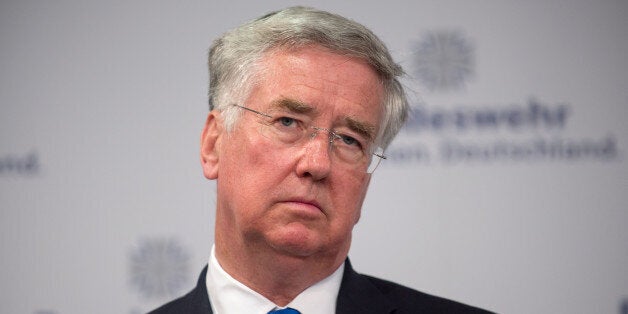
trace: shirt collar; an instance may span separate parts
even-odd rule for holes
[[[260,314],[265,314],[269,311],[276,308],[281,308],[263,296],[231,277],[220,265],[215,256],[215,246],[212,246],[206,278],[206,285],[212,309],[215,314],[239,314],[243,313]],[[320,314],[335,313],[336,302],[342,279],[344,267],[344,262],[336,271],[326,278],[309,287],[292,300],[287,306],[298,310],[302,313],[313,314]]]

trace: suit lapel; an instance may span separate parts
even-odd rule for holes
[[[355,272],[352,268],[348,258],[345,263],[345,268],[337,302],[336,311],[337,314],[350,314],[354,313],[375,314],[390,313],[395,309],[393,304],[365,277]]]
[[[213,312],[209,300],[206,283],[206,276],[208,268],[207,265],[201,273],[198,280],[197,285],[189,294],[190,300],[190,308],[184,313],[195,314],[212,314]]]

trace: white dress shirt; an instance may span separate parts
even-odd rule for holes
[[[220,265],[215,256],[215,246],[212,246],[206,279],[206,285],[212,309],[215,314],[266,314],[271,310],[278,308],[284,308],[278,306],[258,293],[231,277]],[[296,309],[303,314],[326,314],[335,313],[336,302],[340,287],[344,268],[344,262],[336,271],[326,278],[315,284],[309,287],[300,294],[286,306]]]

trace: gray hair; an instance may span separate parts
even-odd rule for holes
[[[260,63],[265,53],[272,49],[281,48],[291,49],[311,45],[316,45],[324,47],[340,54],[363,59],[377,72],[383,85],[385,93],[383,106],[384,110],[382,126],[377,137],[377,143],[384,148],[388,146],[404,123],[408,114],[408,104],[404,90],[398,78],[404,74],[403,69],[395,63],[383,42],[368,29],[360,24],[338,15],[305,7],[291,7],[286,9],[270,13],[240,26],[228,32],[214,42],[210,48],[208,65],[210,74],[209,95],[210,110],[216,109],[223,112],[227,130],[231,129],[239,116],[232,104],[245,102],[260,72]]]

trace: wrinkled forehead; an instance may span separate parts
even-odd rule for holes
[[[363,59],[339,53],[320,46],[309,46],[296,49],[274,49],[267,52],[257,65],[258,73],[251,101],[256,102],[265,99],[264,103],[258,103],[260,110],[286,110],[314,117],[332,115],[335,120],[354,127],[370,134],[374,137],[382,122],[384,97],[385,91],[381,79],[373,67]]]

